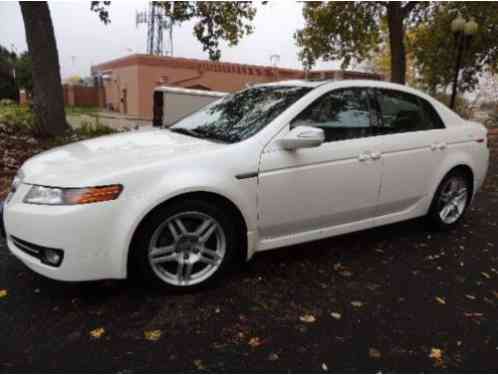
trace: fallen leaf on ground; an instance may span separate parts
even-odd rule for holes
[[[481,275],[488,279],[491,279],[491,277],[488,273],[484,272],[481,272]]]
[[[271,361],[275,361],[279,359],[279,358],[278,354],[274,353],[271,353],[268,357],[269,360]]]
[[[253,337],[249,340],[248,344],[252,347],[255,348],[261,346],[262,344],[262,342],[260,338],[258,337]]]
[[[354,307],[358,307],[358,308],[363,306],[363,303],[360,301],[352,301],[351,304]]]
[[[465,318],[466,317],[475,318],[479,318],[483,316],[483,314],[482,313],[478,313],[474,312],[475,313],[464,313]]]
[[[7,297],[8,293],[7,290],[3,289],[1,290],[0,291],[0,298],[4,298]]]
[[[305,315],[299,317],[299,320],[306,323],[313,323],[317,320],[316,319],[313,315],[309,314],[305,314]]]
[[[340,320],[342,316],[341,315],[340,313],[334,312],[330,314],[334,319],[339,320]]]
[[[476,297],[472,295],[467,294],[465,295],[467,299],[471,300],[475,300],[476,298]]]
[[[194,360],[194,364],[197,369],[200,370],[205,370],[206,368],[203,363],[202,360],[198,359],[196,360]]]
[[[323,371],[328,371],[328,367],[326,363],[322,363],[322,367],[321,365]]]
[[[369,348],[369,354],[370,358],[374,358],[377,359],[381,358],[381,353],[378,349],[374,348]]]
[[[104,335],[105,331],[105,329],[103,328],[98,328],[91,331],[90,332],[90,336],[92,336],[94,338],[100,338]]]
[[[150,331],[145,331],[144,334],[145,339],[151,341],[155,341],[159,340],[162,334],[163,333],[159,330],[154,330]]]
[[[431,354],[428,356],[431,358],[435,361],[436,366],[440,367],[443,366],[443,353],[441,349],[437,348],[432,348],[431,350]]]
[[[496,291],[493,292],[493,293],[496,299],[497,298],[498,300],[498,292]]]
[[[341,271],[340,270],[339,275],[340,275],[347,278],[353,276],[353,273],[349,271],[345,270]]]
[[[440,297],[437,297],[435,298],[436,300],[439,304],[444,304],[442,305],[446,304],[446,302],[444,298]]]

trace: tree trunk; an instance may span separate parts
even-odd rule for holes
[[[65,117],[63,91],[61,81],[58,55],[55,37],[50,13],[47,2],[20,2],[21,11],[23,16],[28,47],[32,62],[33,94],[33,101],[35,120],[37,126],[42,136],[61,136],[69,129]]]
[[[401,6],[401,2],[390,2],[387,6],[387,13],[390,45],[391,57],[391,81],[396,83],[405,84],[406,66],[406,55],[404,41],[403,10]]]

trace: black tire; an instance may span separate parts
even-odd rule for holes
[[[472,197],[472,189],[471,182],[467,174],[462,169],[455,169],[446,175],[440,184],[434,196],[428,213],[426,217],[426,221],[431,229],[438,231],[447,231],[453,229],[461,221],[464,216]],[[465,203],[461,212],[454,221],[443,220],[442,215],[442,211],[444,207],[444,195],[447,188],[452,181],[459,181],[466,190],[466,196]]]
[[[225,207],[219,207],[215,204],[199,200],[179,200],[158,208],[149,215],[139,227],[132,242],[129,259],[130,265],[129,269],[136,276],[138,276],[149,285],[157,288],[166,289],[177,292],[188,292],[200,289],[217,283],[236,261],[240,246],[240,231],[230,210]],[[177,215],[194,212],[204,214],[211,218],[218,224],[220,229],[224,232],[225,248],[224,254],[215,272],[206,279],[198,283],[191,285],[174,285],[163,279],[155,271],[149,260],[149,246],[153,236],[161,225]]]

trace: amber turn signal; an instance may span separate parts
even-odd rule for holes
[[[114,200],[118,198],[124,188],[120,185],[110,185],[112,186],[93,187],[89,188],[75,189],[66,190],[65,193],[66,196],[65,199],[68,204],[84,204],[101,202]]]

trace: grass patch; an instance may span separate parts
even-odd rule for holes
[[[22,106],[15,104],[5,103],[0,104],[0,123],[14,130],[22,132],[35,132],[34,118],[33,114],[31,110],[28,106]]]
[[[99,109],[96,107],[84,107],[72,106],[69,106],[65,107],[65,112],[67,116],[72,116],[91,115],[95,115],[97,114]]]

